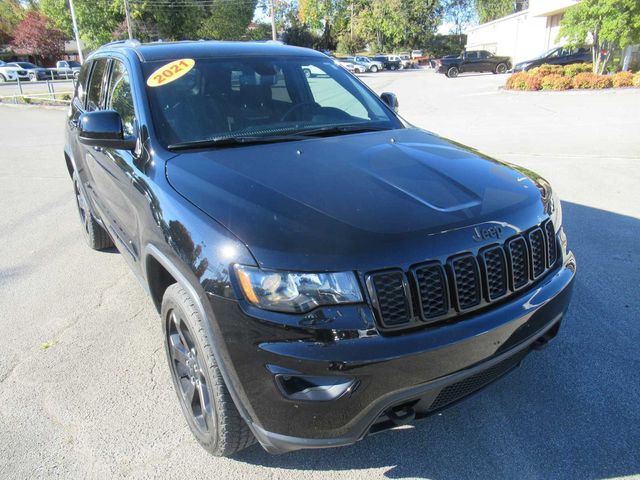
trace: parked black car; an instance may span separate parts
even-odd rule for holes
[[[437,61],[437,73],[443,73],[449,78],[457,77],[460,73],[471,72],[480,72],[505,73],[511,69],[511,60],[509,57],[497,56],[487,51],[482,50],[480,51],[470,51],[461,53],[459,56],[446,56]]]
[[[592,63],[592,53],[590,47],[557,47],[549,50],[541,55],[537,58],[517,63],[513,68],[513,72],[526,71],[544,64],[557,65],[566,65],[578,63]]]
[[[374,61],[382,63],[385,70],[400,70],[402,62],[400,58],[395,56],[393,60],[388,55],[379,55],[372,58]]]
[[[395,112],[397,102],[393,94],[374,95],[364,84],[324,55],[311,50],[268,43],[186,42],[146,44],[124,41],[95,50],[82,67],[66,124],[64,157],[72,181],[84,236],[90,247],[100,250],[116,246],[146,289],[160,315],[170,372],[185,418],[197,440],[214,455],[229,455],[257,441],[270,452],[352,444],[366,435],[433,414],[509,372],[530,352],[556,336],[570,299],[576,266],[562,228],[561,204],[549,184],[535,173],[491,159],[436,135],[408,125]],[[303,71],[310,66],[325,73],[308,80]]]

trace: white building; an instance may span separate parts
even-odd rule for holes
[[[530,0],[528,9],[513,14],[493,21],[469,28],[467,32],[467,50],[487,50],[496,54],[511,57],[514,63],[536,57],[545,51],[555,46],[562,44],[562,40],[557,40],[559,29],[560,21],[567,8],[575,4],[580,0]]]

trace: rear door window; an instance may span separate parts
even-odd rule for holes
[[[87,96],[86,110],[90,112],[101,108],[103,95],[103,84],[104,76],[107,64],[107,58],[99,58],[94,61],[94,65],[89,82]]]
[[[87,82],[92,65],[92,62],[88,62],[83,65],[80,71],[76,87],[76,95],[79,102],[84,109],[86,99],[87,87],[88,87]]]
[[[121,116],[124,133],[130,135],[134,134],[135,112],[129,77],[126,67],[120,60],[114,60],[109,84],[106,108],[118,112]]]

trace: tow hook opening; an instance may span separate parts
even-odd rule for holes
[[[547,332],[540,337],[532,344],[532,348],[539,351],[547,347],[549,341],[555,337],[558,333],[560,326],[560,320],[554,326],[550,328]]]
[[[412,402],[411,404],[406,404],[394,407],[385,411],[387,418],[396,426],[400,426],[405,425],[414,421],[416,417],[416,413],[413,406],[416,402]]]

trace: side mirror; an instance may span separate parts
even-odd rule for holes
[[[125,136],[123,132],[122,121],[120,115],[116,112],[112,110],[100,110],[81,114],[79,121],[79,141],[85,145],[97,147],[125,150],[133,150],[136,146],[136,138],[133,136]]]
[[[390,108],[396,113],[398,112],[399,102],[396,95],[393,93],[387,92],[383,92],[380,96],[381,100]]]

